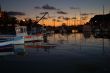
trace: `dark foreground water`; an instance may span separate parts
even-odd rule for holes
[[[85,36],[82,34],[78,33],[76,34],[72,34],[66,35],[56,34],[48,36],[48,40],[46,43],[40,42],[35,42],[25,43],[25,45],[13,45],[14,47],[11,53],[12,54],[8,54],[2,55],[0,57],[0,73],[8,72],[11,73],[32,73],[110,73],[110,39],[102,38],[94,38],[93,35],[89,36]],[[0,52],[1,53],[3,53],[4,52]]]

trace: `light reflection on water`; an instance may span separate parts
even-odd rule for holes
[[[44,43],[45,42],[35,42],[25,43],[25,45],[14,45],[14,50],[15,54],[22,52],[23,54],[23,52],[30,55],[35,54],[33,55],[40,54],[38,55],[43,54],[45,55],[50,54],[55,54],[55,55],[59,54],[69,56],[71,56],[75,54],[75,56],[85,54],[89,56],[90,55],[99,55],[103,54],[110,55],[109,53],[110,51],[110,39],[96,38],[95,39],[92,35],[88,38],[84,38],[86,37],[84,35],[80,33],[75,33],[77,34],[55,34],[48,36],[48,42]]]
[[[48,63],[50,65],[48,66],[55,65],[56,65],[55,68],[58,68],[58,64],[59,66],[60,64],[59,68],[60,67],[64,66],[65,68],[64,69],[69,66],[70,67],[75,68],[74,65],[76,66],[77,65],[79,71],[80,64],[85,66],[87,64],[91,64],[102,63],[97,65],[99,68],[101,64],[102,65],[101,68],[102,68],[106,65],[110,66],[110,64],[108,63],[110,60],[110,39],[96,38],[94,38],[92,34],[90,37],[86,37],[82,34],[81,33],[77,33],[75,34],[57,34],[49,35],[47,39],[48,39],[48,41],[44,43],[45,42],[35,42],[25,43],[25,45],[14,45],[14,54],[12,55],[8,55],[5,57],[5,61],[10,62],[10,61],[15,62],[24,62],[33,62],[38,65],[35,66],[43,66]],[[44,63],[40,65],[38,63]],[[109,67],[107,67],[107,70],[109,70]],[[95,65],[92,67],[96,67]],[[49,68],[51,68],[50,66]],[[81,68],[83,68],[82,66]]]

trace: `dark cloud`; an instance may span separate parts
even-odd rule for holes
[[[6,13],[8,13],[8,15],[17,16],[17,15],[22,16],[26,14],[23,12],[18,12],[14,11],[10,11]]]
[[[37,6],[33,8],[37,9],[41,9],[41,7]]]
[[[75,17],[71,18],[74,19],[78,19]]]
[[[96,13],[82,13],[79,15],[85,16],[90,15],[94,15]]]
[[[96,13],[82,13],[79,15],[85,16],[90,15],[94,15]]]
[[[52,21],[62,22],[61,21],[61,20],[53,19]]]
[[[56,19],[51,20],[54,21],[56,21]]]
[[[82,13],[79,15],[85,16],[89,15],[89,13]]]
[[[36,16],[36,18],[40,18],[40,16]]]
[[[43,4],[42,9],[53,10],[60,10],[58,9],[53,6],[51,6],[47,4],[45,5],[44,6]]]
[[[58,19],[63,19],[65,17],[63,16],[59,16]]]
[[[69,20],[71,18],[66,17],[62,18],[65,20]]]
[[[57,20],[57,22],[61,22],[61,20]]]
[[[67,14],[67,12],[61,11],[56,12],[59,14]]]
[[[57,7],[51,6],[48,4],[44,4],[46,5],[41,6],[43,7],[37,6],[33,8],[37,9],[41,9],[52,10],[61,10],[56,8]]]
[[[43,15],[49,13],[47,12],[42,12],[39,14]]]

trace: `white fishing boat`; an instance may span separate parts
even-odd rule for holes
[[[0,35],[0,48],[2,46],[6,46],[12,44],[24,44],[25,42],[38,41],[43,41],[44,37],[43,35],[45,34],[41,33],[29,35],[28,36],[27,31],[26,26],[17,26],[16,28],[15,26],[16,35]]]
[[[0,46],[5,46],[11,44],[24,44],[24,42],[37,41],[43,41],[44,40],[46,36],[45,35],[44,37],[45,33],[41,33],[43,32],[37,34],[37,33],[32,34],[35,30],[36,32],[36,28],[34,26],[31,30],[32,33],[31,34],[27,34],[27,27],[25,26],[16,25],[15,29],[16,35],[12,36],[8,35],[3,35],[1,36],[0,34],[0,40],[3,39],[5,39],[5,41],[0,42]],[[41,17],[41,18],[37,23],[42,19],[43,19],[46,14],[48,14],[48,12],[45,12],[44,16]],[[33,30],[32,32],[33,28],[35,28],[34,31]],[[32,26],[27,26],[30,27]]]
[[[24,42],[37,41],[43,41],[45,39],[46,35],[47,32],[45,28],[42,28],[40,29],[44,32],[36,33],[37,27],[36,29],[36,25],[33,26],[35,27],[29,26],[28,27],[31,27],[29,28],[30,30],[31,31],[27,31],[28,28],[26,27],[28,26],[21,26],[17,25],[15,28],[16,34],[16,36],[23,36],[24,38]],[[37,21],[37,23],[45,17],[46,14],[47,16],[48,12],[45,12],[43,16]],[[32,23],[31,25],[33,25]],[[28,33],[29,33],[29,34],[28,35]],[[33,33],[34,33],[34,34],[33,35]]]
[[[18,26],[16,27],[15,28],[16,32],[16,36],[20,36],[24,37],[24,42],[39,41],[43,41],[43,35],[45,34],[42,33],[30,34],[31,35],[27,34],[27,30],[26,26]]]

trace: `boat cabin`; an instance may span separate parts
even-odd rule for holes
[[[16,28],[15,26],[16,35],[19,36],[23,36],[27,35],[27,30],[26,26],[17,26]]]

